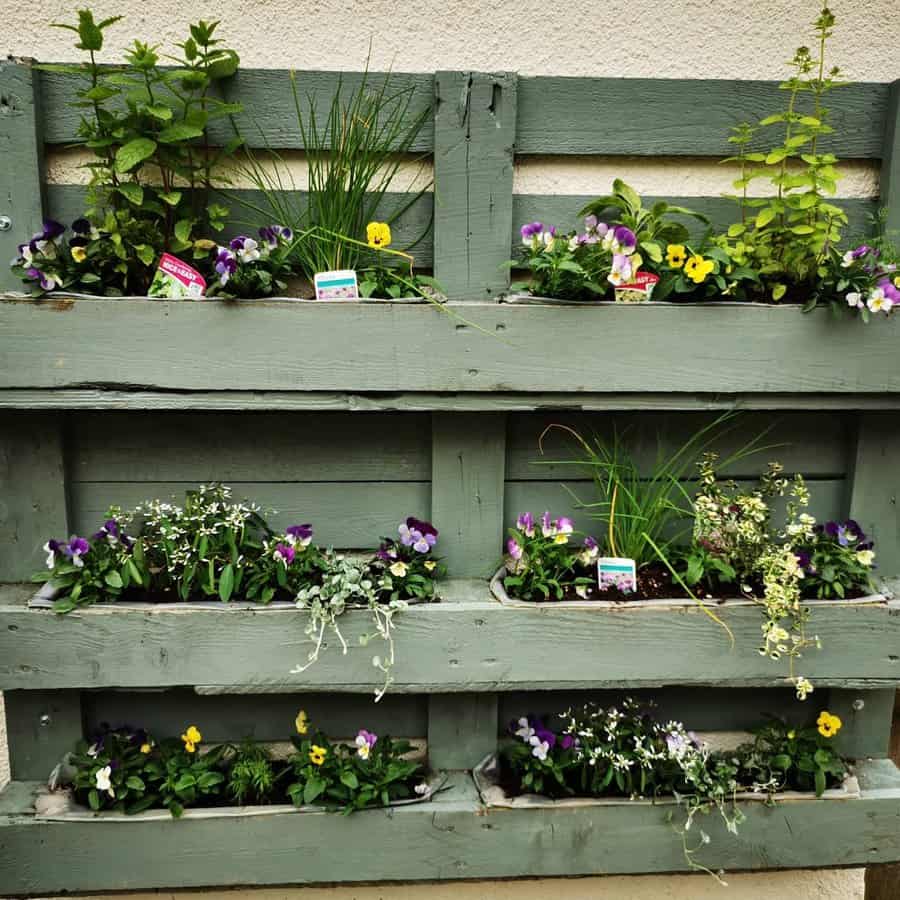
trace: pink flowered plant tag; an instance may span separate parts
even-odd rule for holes
[[[206,281],[199,272],[176,257],[167,253],[163,253],[148,293],[150,297],[177,299],[192,298],[197,299],[203,296],[206,288]]]
[[[602,591],[614,588],[624,593],[630,593],[636,591],[636,565],[634,559],[624,558],[615,558],[601,557],[598,561],[598,579],[599,589]]]
[[[615,298],[617,302],[645,302],[651,299],[653,290],[660,279],[658,275],[649,272],[639,271],[631,282],[615,286]]]

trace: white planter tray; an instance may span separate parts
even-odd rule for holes
[[[690,608],[698,605],[698,601],[694,601],[689,598],[666,598],[620,601],[598,600],[528,601],[508,596],[502,581],[508,574],[505,566],[501,566],[491,579],[490,588],[493,597],[504,606],[524,607],[610,610],[676,608]],[[888,605],[900,608],[900,601],[896,601],[893,594],[885,589],[884,592],[847,600],[804,600],[804,605],[809,607],[830,606],[857,606]],[[703,605],[715,609],[724,607],[729,608],[753,606],[758,605],[758,601],[744,598],[727,598],[699,601]]]
[[[508,795],[498,781],[499,768],[497,754],[490,754],[473,771],[473,777],[483,803],[489,807],[517,809],[596,807],[601,806],[642,805],[668,806],[677,804],[673,797],[631,799],[620,797],[599,798],[577,797],[554,799],[535,794]],[[861,795],[860,787],[856,776],[852,773],[847,775],[840,787],[828,790],[818,799],[810,792],[787,791],[773,795],[776,802],[807,802],[821,800],[847,800],[858,799]],[[769,801],[769,794],[747,791],[736,794],[735,799],[742,801]]]

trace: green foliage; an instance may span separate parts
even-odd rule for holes
[[[802,584],[804,596],[820,599],[847,598],[862,593],[875,591],[871,575],[875,557],[872,544],[854,519],[846,522],[829,522],[815,528],[813,535],[806,542],[795,546],[804,572]]]
[[[230,762],[227,786],[228,795],[239,805],[268,803],[275,788],[277,778],[271,753],[267,747],[248,740],[236,748]]]

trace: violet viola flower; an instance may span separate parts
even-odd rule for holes
[[[61,547],[60,543],[53,539],[49,539],[42,548],[47,554],[46,564],[48,569],[52,569],[55,564],[56,553],[60,551]]]
[[[614,285],[620,285],[630,280],[633,275],[633,269],[631,257],[625,254],[615,253],[613,256],[612,267],[607,279]]]
[[[78,568],[83,567],[84,563],[82,557],[88,553],[90,549],[90,544],[86,539],[76,536],[72,536],[67,544],[63,544],[60,548],[63,554],[70,558],[73,565]]]
[[[549,511],[545,511],[541,517],[541,529],[543,537],[549,537],[554,533]]]
[[[849,267],[857,260],[871,252],[871,248],[868,246],[863,244],[852,250],[847,251],[843,256],[841,265],[845,268]]]
[[[48,219],[43,222],[43,231],[40,239],[45,240],[52,240],[62,235],[66,229],[64,225],[52,219]]]
[[[507,551],[509,555],[513,560],[517,561],[521,559],[523,554],[523,547],[513,538],[509,538],[507,542]]]
[[[884,278],[877,283],[877,287],[882,289],[885,297],[895,305],[900,304],[900,290],[894,284],[892,280],[888,278]]]
[[[567,517],[559,517],[554,524],[554,526],[558,532],[564,534],[571,534],[574,530],[574,526],[572,520]]]
[[[47,291],[51,291],[62,282],[57,276],[46,273],[37,268],[32,266],[26,272],[27,277],[38,282],[42,290]]]
[[[628,255],[632,253],[636,247],[636,239],[635,235],[630,229],[625,226],[618,226],[614,232],[614,243],[621,253]]]
[[[381,560],[387,563],[391,563],[397,560],[397,552],[392,548],[390,544],[382,544],[376,552],[376,557]]]
[[[533,517],[530,512],[526,512],[519,515],[515,526],[528,537],[533,537],[535,533],[535,526]]]
[[[361,728],[355,740],[355,744],[357,748],[357,754],[361,759],[366,760],[369,758],[372,749],[377,741],[377,736]]]
[[[544,230],[544,225],[540,222],[533,222],[525,224],[521,227],[520,231],[522,242],[525,246],[532,246],[537,238],[539,237]]]
[[[409,516],[406,521],[398,527],[401,543],[405,546],[410,546],[419,553],[428,553],[437,542],[438,532],[431,523]]]
[[[274,225],[264,226],[259,229],[259,235],[268,245],[272,249],[276,248],[280,242],[289,243],[293,237],[293,232],[288,226]]]
[[[295,550],[292,545],[285,543],[277,543],[272,557],[277,561],[284,563],[285,567],[289,566],[295,559]]]
[[[249,263],[260,259],[261,255],[258,242],[254,239],[245,235],[241,235],[232,239],[229,245],[230,249],[235,252],[238,259],[243,263]]]
[[[561,749],[566,750],[570,749],[576,743],[575,739],[572,735],[568,734],[563,734],[560,739],[560,745]]]
[[[289,526],[285,531],[285,535],[288,543],[293,546],[300,545],[304,547],[308,546],[311,541],[313,534],[313,529],[310,523]]]
[[[215,271],[220,275],[220,283],[223,287],[235,273],[237,269],[237,261],[234,255],[229,249],[219,246],[215,263]]]

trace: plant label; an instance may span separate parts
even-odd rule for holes
[[[598,561],[598,583],[601,591],[614,587],[623,593],[630,593],[636,591],[636,565],[634,559],[624,558],[613,558],[601,557]]]
[[[618,285],[614,288],[616,302],[645,302],[650,300],[654,289],[659,280],[659,276],[650,272],[639,271],[632,282]]]
[[[200,273],[176,257],[167,253],[163,253],[153,280],[148,292],[148,296],[157,298],[176,299],[183,299],[187,298],[198,299],[203,296],[206,288],[206,281]]]
[[[355,270],[339,270],[326,272],[316,273],[314,279],[316,300],[346,301],[359,299],[357,276]]]

